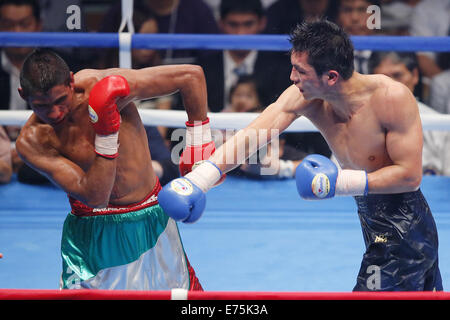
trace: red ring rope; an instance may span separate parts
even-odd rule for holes
[[[200,291],[187,291],[187,300],[450,300],[450,292],[246,292]],[[172,291],[139,291],[117,290],[89,290],[85,289],[75,290],[47,290],[25,289],[0,289],[0,300],[172,300]]]

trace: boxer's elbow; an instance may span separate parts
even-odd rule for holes
[[[205,77],[204,72],[201,66],[195,65],[184,65],[183,72],[180,73],[182,82],[183,83],[191,85],[198,85],[202,83],[205,83]]]
[[[98,197],[94,197],[96,198],[87,199],[85,202],[85,204],[91,208],[99,209],[108,207],[109,199],[102,198]]]
[[[404,175],[403,181],[403,185],[406,190],[405,191],[405,192],[416,191],[420,186],[422,179],[422,174],[420,170],[420,172],[416,172],[410,171]]]
[[[91,193],[87,196],[80,200],[84,203],[84,204],[91,208],[99,209],[107,207],[109,203],[109,193],[108,195],[101,193],[97,191],[98,192],[93,192]]]

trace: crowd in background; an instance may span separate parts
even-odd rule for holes
[[[450,36],[450,0],[212,0],[134,0],[133,24],[136,33],[221,34],[289,34],[297,23],[325,17],[338,24],[350,35],[383,35]],[[291,67],[289,56],[286,52],[278,52],[251,50],[167,50],[132,49],[133,69],[168,64],[190,63],[202,66],[206,77],[208,92],[208,107],[211,112],[260,112],[272,102],[291,84],[289,78]],[[450,114],[450,53],[422,52],[402,52],[355,50],[355,71],[365,74],[381,73],[405,84],[416,96],[421,114]],[[96,1],[96,5],[105,9],[92,20],[88,8],[94,1],[68,0],[0,0],[0,31],[17,32],[118,32],[121,20],[121,1]],[[257,164],[243,164],[233,173],[263,179],[293,177],[297,165],[307,154],[316,153],[331,157],[332,153],[320,133],[316,132],[283,133],[275,147],[270,144],[260,152],[261,159],[267,160]],[[18,94],[20,68],[25,58],[34,48],[0,48],[0,84],[1,98],[0,109],[23,110],[29,108]],[[26,183],[48,183],[47,179],[23,163],[15,151],[14,142],[20,131],[20,126],[0,126],[0,183],[7,183],[15,172],[19,181]],[[155,169],[163,184],[178,176],[177,166],[171,158],[171,150],[178,141],[171,141],[172,129],[161,127],[146,127],[150,148]],[[423,163],[424,174],[450,175],[450,131],[425,131],[424,136]],[[85,68],[107,68],[119,66],[118,49],[54,48],[68,63],[73,73]],[[138,108],[168,109],[183,110],[182,102],[178,94],[138,102]],[[67,30],[67,8],[74,5],[82,9],[80,29]],[[380,28],[369,28],[368,19],[375,13],[367,8],[373,5],[380,7]],[[269,176],[261,175],[261,168],[275,162],[278,169],[276,174]]]

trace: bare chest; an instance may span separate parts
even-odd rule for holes
[[[85,171],[89,169],[95,159],[94,139],[95,135],[91,127],[82,125],[80,126],[71,126],[57,137],[57,148],[61,155],[72,161],[81,167]]]
[[[379,123],[376,119],[368,115],[361,114],[356,116],[345,122],[336,121],[333,117],[324,117],[313,121],[323,135],[342,168],[347,169],[363,169],[369,171],[373,171],[383,166],[390,161],[386,148],[386,133]]]

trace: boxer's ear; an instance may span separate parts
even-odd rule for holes
[[[23,89],[20,87],[18,88],[18,92],[21,98],[26,101],[26,99],[27,101],[26,96]]]
[[[338,80],[340,76],[338,71],[333,70],[329,70],[326,75],[326,80],[329,86],[333,86]]]

